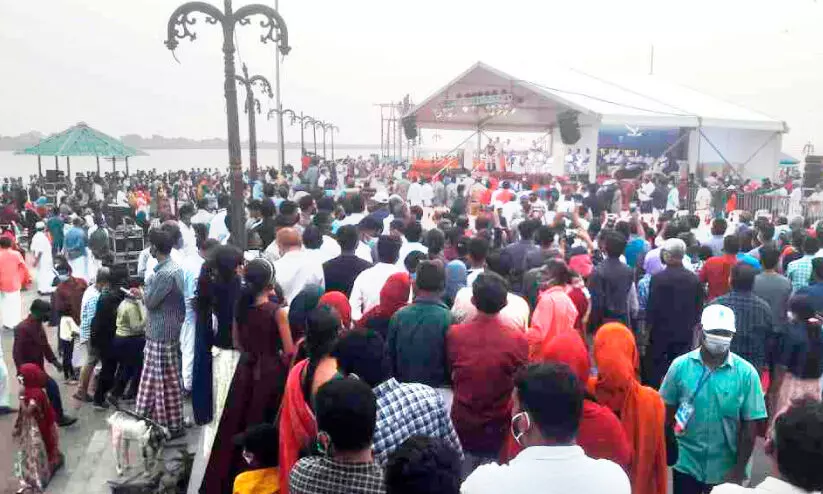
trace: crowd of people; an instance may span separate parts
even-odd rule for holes
[[[21,389],[16,431],[22,485],[40,489],[63,463],[56,426],[71,426],[56,379],[45,372],[46,360],[77,388],[72,398],[100,410],[127,405],[181,437],[192,425],[203,426],[206,468],[202,479],[191,479],[202,493],[412,493],[551,492],[665,494],[672,466],[674,494],[745,493],[756,437],[763,436],[776,469],[754,492],[814,492],[823,489],[823,407],[820,403],[823,368],[823,226],[800,217],[761,217],[749,211],[727,216],[725,207],[698,196],[695,214],[682,213],[677,184],[644,179],[629,188],[620,183],[584,184],[551,177],[532,183],[462,176],[416,177],[403,167],[345,159],[337,163],[264,173],[245,190],[248,245],[236,246],[225,175],[211,170],[120,177],[94,175],[47,199],[37,181],[4,184],[0,224],[13,224],[0,235],[0,306],[3,326],[14,330],[13,359]],[[147,243],[132,271],[110,251],[114,230],[125,222],[142,227]],[[0,413],[12,413],[5,366],[0,367]],[[28,284],[40,294],[24,319],[20,293]],[[59,352],[49,345],[48,328],[55,328]]]

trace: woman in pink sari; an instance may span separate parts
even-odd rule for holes
[[[290,471],[302,454],[309,450],[318,432],[312,405],[313,397],[321,385],[338,376],[336,360],[329,355],[341,328],[341,322],[335,311],[326,306],[319,306],[308,314],[306,322],[306,335],[304,345],[308,357],[296,363],[289,373],[280,412],[279,427],[279,458],[280,494],[288,494],[288,483]]]
[[[578,312],[572,300],[567,293],[567,287],[573,280],[573,274],[566,264],[560,260],[552,259],[546,263],[544,270],[544,281],[539,289],[540,290],[537,303],[531,321],[531,327],[527,335],[529,342],[529,357],[532,362],[545,342],[563,333],[575,330],[575,322],[578,316]]]

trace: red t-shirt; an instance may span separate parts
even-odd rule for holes
[[[723,254],[725,255],[713,257],[707,260],[700,271],[699,277],[701,283],[708,283],[708,296],[709,300],[716,298],[729,292],[730,288],[730,276],[732,268],[736,265],[738,261],[737,256],[728,254]]]

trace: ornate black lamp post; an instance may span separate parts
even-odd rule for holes
[[[338,127],[330,123],[326,123],[324,126],[324,155],[325,153],[325,132],[326,130],[330,131],[331,135],[331,160],[334,161],[334,133],[339,131]]]
[[[231,218],[231,243],[244,250],[247,246],[245,224],[244,189],[239,129],[239,120],[235,80],[236,76],[234,57],[234,37],[236,24],[247,25],[255,15],[264,16],[259,25],[266,31],[260,38],[262,43],[273,42],[284,56],[290,51],[287,26],[278,12],[269,6],[258,4],[246,5],[234,11],[232,7],[232,0],[224,0],[224,7],[223,11],[206,2],[196,1],[181,5],[172,14],[168,21],[166,47],[174,52],[179,43],[179,39],[196,40],[196,34],[189,29],[197,22],[192,15],[198,13],[204,14],[206,23],[213,25],[220,23],[223,31],[224,77],[224,89],[226,102],[229,160],[232,197],[230,212]]]
[[[312,119],[311,124],[313,129],[314,143],[314,148],[315,156],[317,153],[317,140],[316,131],[318,127],[324,130],[325,122],[316,119]],[[325,139],[323,143],[324,147],[324,159],[325,157]]]
[[[280,170],[285,166],[285,142],[280,142],[285,140],[282,130],[283,115],[290,115],[293,123],[297,113],[290,109],[283,109],[273,108],[266,114],[269,121],[275,114],[278,118],[278,146],[282,151],[280,154]],[[301,130],[301,138],[302,136],[302,128]],[[302,137],[301,139],[301,146],[302,144]]]
[[[254,97],[254,88],[257,83],[270,98],[274,96],[269,81],[264,77],[260,75],[256,75],[249,77],[247,66],[243,64],[243,76],[235,76],[236,81],[245,87],[246,95],[245,110],[248,114],[249,123],[249,154],[250,160],[249,177],[253,183],[257,178],[257,157],[256,128],[255,111],[260,114],[260,102]]]

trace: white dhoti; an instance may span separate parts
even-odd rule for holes
[[[3,354],[2,345],[0,345],[0,407],[11,407],[10,394],[9,375]]]
[[[204,452],[206,457],[210,456],[211,449],[213,444],[233,378],[234,373],[240,358],[240,353],[235,350],[230,350],[212,347],[213,367],[213,402],[214,412],[212,421],[203,427]]]
[[[37,291],[42,294],[49,294],[55,291],[53,284],[55,277],[50,256],[47,263],[42,260],[36,269]]]
[[[82,279],[88,283],[90,281],[89,270],[89,255],[84,255],[78,257],[74,259],[68,259],[68,262],[71,268],[73,277]]]
[[[19,324],[22,320],[22,299],[20,290],[10,292],[4,292],[0,291],[0,319],[3,327],[13,328]]]
[[[194,300],[190,299],[186,301],[186,312],[180,335],[180,346],[182,357],[181,361],[183,386],[186,390],[191,391],[192,387],[194,352],[196,317],[194,309]]]

